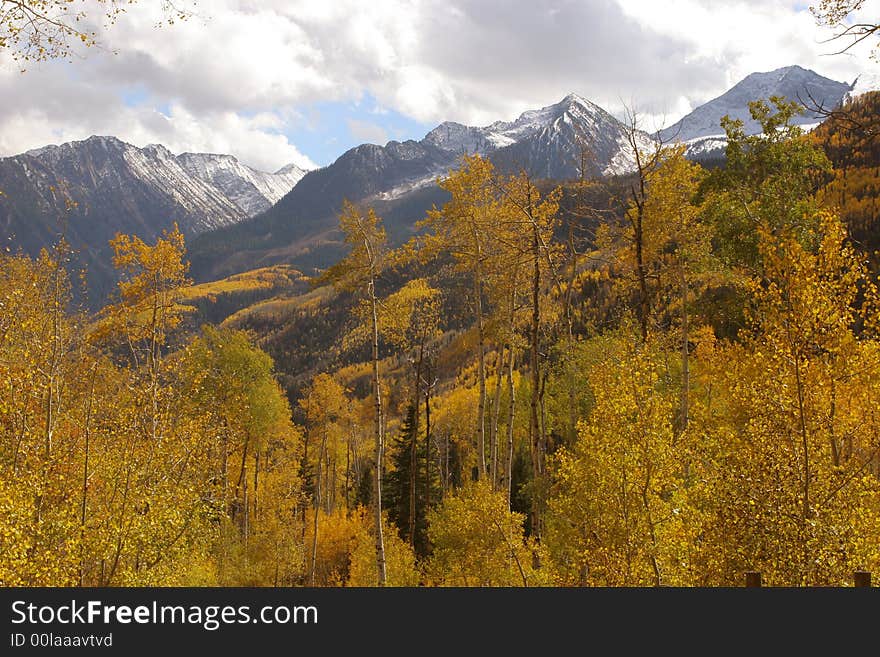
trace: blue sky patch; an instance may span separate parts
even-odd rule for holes
[[[346,151],[363,143],[376,143],[383,145],[389,140],[403,141],[409,139],[419,140],[435,126],[419,122],[394,110],[381,107],[372,96],[366,95],[358,101],[330,102],[313,103],[300,108],[298,120],[291,121],[287,130],[283,131],[291,143],[320,166],[330,164]]]

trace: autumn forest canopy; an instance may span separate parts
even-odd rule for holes
[[[424,214],[401,202],[384,221],[380,205],[345,200],[336,217],[345,255],[312,276],[287,261],[196,284],[191,277],[187,239],[176,224],[155,240],[120,233],[108,245],[118,286],[105,304],[92,298],[75,249],[63,236],[35,257],[13,246],[0,253],[0,586],[685,586],[741,586],[748,571],[777,586],[849,586],[856,571],[880,572],[880,91],[845,99],[842,107],[812,107],[825,120],[809,133],[795,125],[805,100],[773,96],[748,103],[759,134],[726,115],[724,158],[698,163],[683,146],[642,133],[632,112],[621,145],[634,164],[627,174],[600,165],[597,153],[581,138],[574,179],[533,176],[507,156],[464,155],[430,189],[440,201]],[[74,58],[125,14],[129,0],[0,0],[0,48],[19,69]],[[809,10],[843,52],[877,35],[878,25],[851,21],[865,0],[822,0]],[[203,239],[201,257],[249,248],[291,229],[277,206],[262,219],[267,234],[224,233]],[[196,3],[161,1],[159,27],[197,18]],[[49,190],[74,209],[78,201],[53,186]],[[224,236],[245,235],[237,244],[217,244]]]
[[[72,301],[80,281],[64,239],[35,259],[14,251],[0,255],[0,580],[4,586],[245,585],[394,586],[700,586],[741,585],[744,571],[759,571],[769,585],[848,585],[855,570],[880,571],[880,300],[877,285],[879,158],[876,130],[880,95],[867,93],[808,135],[790,123],[798,106],[778,96],[750,104],[764,133],[747,136],[740,121],[724,121],[728,142],[724,165],[703,169],[670,144],[637,150],[635,173],[614,178],[549,181],[496,169],[488,159],[468,155],[438,183],[449,199],[420,218],[414,238],[395,246],[372,208],[346,202],[338,218],[348,255],[313,278],[281,265],[194,287],[189,277],[184,235],[172,229],[154,243],[119,234],[111,245],[120,282],[110,304],[91,314]]]

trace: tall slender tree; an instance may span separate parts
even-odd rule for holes
[[[332,282],[336,287],[356,293],[368,306],[372,351],[372,382],[374,401],[374,436],[375,440],[374,509],[377,572],[379,585],[384,587],[386,580],[386,565],[382,519],[382,480],[384,441],[384,424],[382,398],[382,384],[380,375],[379,342],[380,329],[379,316],[379,299],[376,288],[377,281],[387,264],[387,238],[380,219],[371,208],[365,212],[346,200],[343,205],[339,220],[346,243],[352,247],[350,253],[322,275],[321,280]]]
[[[498,244],[494,237],[499,224],[499,203],[493,183],[493,168],[492,163],[478,155],[464,157],[462,166],[440,182],[440,187],[450,193],[452,198],[441,209],[433,208],[419,226],[429,228],[431,233],[425,242],[423,254],[429,257],[445,251],[452,254],[459,269],[468,273],[471,280],[471,299],[477,334],[477,366],[479,393],[475,432],[478,471],[481,478],[487,477],[486,440],[487,417],[486,362],[486,323],[487,310],[484,306],[488,264]]]

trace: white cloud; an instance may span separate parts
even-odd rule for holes
[[[355,119],[348,119],[347,124],[350,132],[356,139],[362,142],[383,145],[387,143],[388,139],[387,133],[382,127],[367,121]]]
[[[174,103],[161,112],[146,104],[129,108],[120,100],[91,87],[85,87],[77,93],[69,93],[79,101],[68,106],[48,101],[53,92],[52,88],[45,89],[46,102],[25,108],[0,108],[0,153],[10,154],[17,153],[42,145],[83,139],[94,134],[118,136],[125,141],[141,147],[151,143],[162,143],[175,153],[188,151],[224,153],[233,153],[245,163],[262,170],[273,171],[290,162],[305,168],[315,168],[315,164],[277,131],[283,127],[282,117],[270,112],[257,113],[249,116],[231,111],[211,110],[196,114],[179,103]],[[60,81],[57,87],[58,91],[69,92]],[[4,83],[0,78],[0,95],[4,95]]]
[[[772,70],[793,64],[797,64],[838,81],[852,82],[859,74],[876,68],[876,63],[870,59],[871,44],[866,43],[846,55],[832,55],[843,44],[827,41],[834,34],[830,28],[819,26],[803,2],[767,2],[763,0],[728,0],[724,3],[711,0],[667,0],[661,3],[638,0],[618,0],[627,15],[641,24],[668,35],[674,35],[688,42],[692,56],[715,61],[720,74],[715,85],[699,89],[685,85],[679,91],[687,103],[679,102],[676,111],[670,111],[671,118],[677,118],[694,107],[720,94],[752,72]]]
[[[186,22],[159,29],[160,3],[140,0],[108,31],[98,28],[104,50],[90,50],[83,58],[37,66],[20,76],[12,65],[0,66],[0,98],[14,100],[0,104],[0,155],[93,133],[112,134],[137,144],[158,140],[174,150],[229,151],[256,167],[273,169],[290,161],[305,163],[304,157],[282,133],[292,126],[306,127],[315,102],[356,102],[369,93],[377,104],[424,122],[455,120],[476,125],[514,117],[521,111],[555,102],[573,90],[618,113],[624,104],[635,104],[651,122],[671,122],[697,105],[721,93],[748,73],[797,63],[834,79],[851,81],[860,70],[876,68],[863,47],[851,56],[826,56],[834,48],[820,41],[831,33],[816,27],[813,17],[793,2],[690,0],[560,0],[512,5],[504,0],[222,0],[197,4],[198,15]],[[384,141],[388,135],[375,123],[354,118],[335,127],[369,141]]]
[[[233,153],[243,161],[260,170],[273,171],[288,163],[292,162],[303,168],[315,168],[316,164],[300,152],[282,135],[276,132],[281,126],[281,119],[273,113],[261,113],[247,118],[233,112],[213,112],[196,116],[181,105],[173,105],[168,115],[160,115],[165,124],[165,137],[151,140],[161,142],[174,152],[198,152]],[[150,138],[146,136],[138,141],[146,141]]]

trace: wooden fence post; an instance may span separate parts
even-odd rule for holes
[[[859,570],[854,572],[853,576],[854,582],[854,587],[871,587],[871,572]]]

